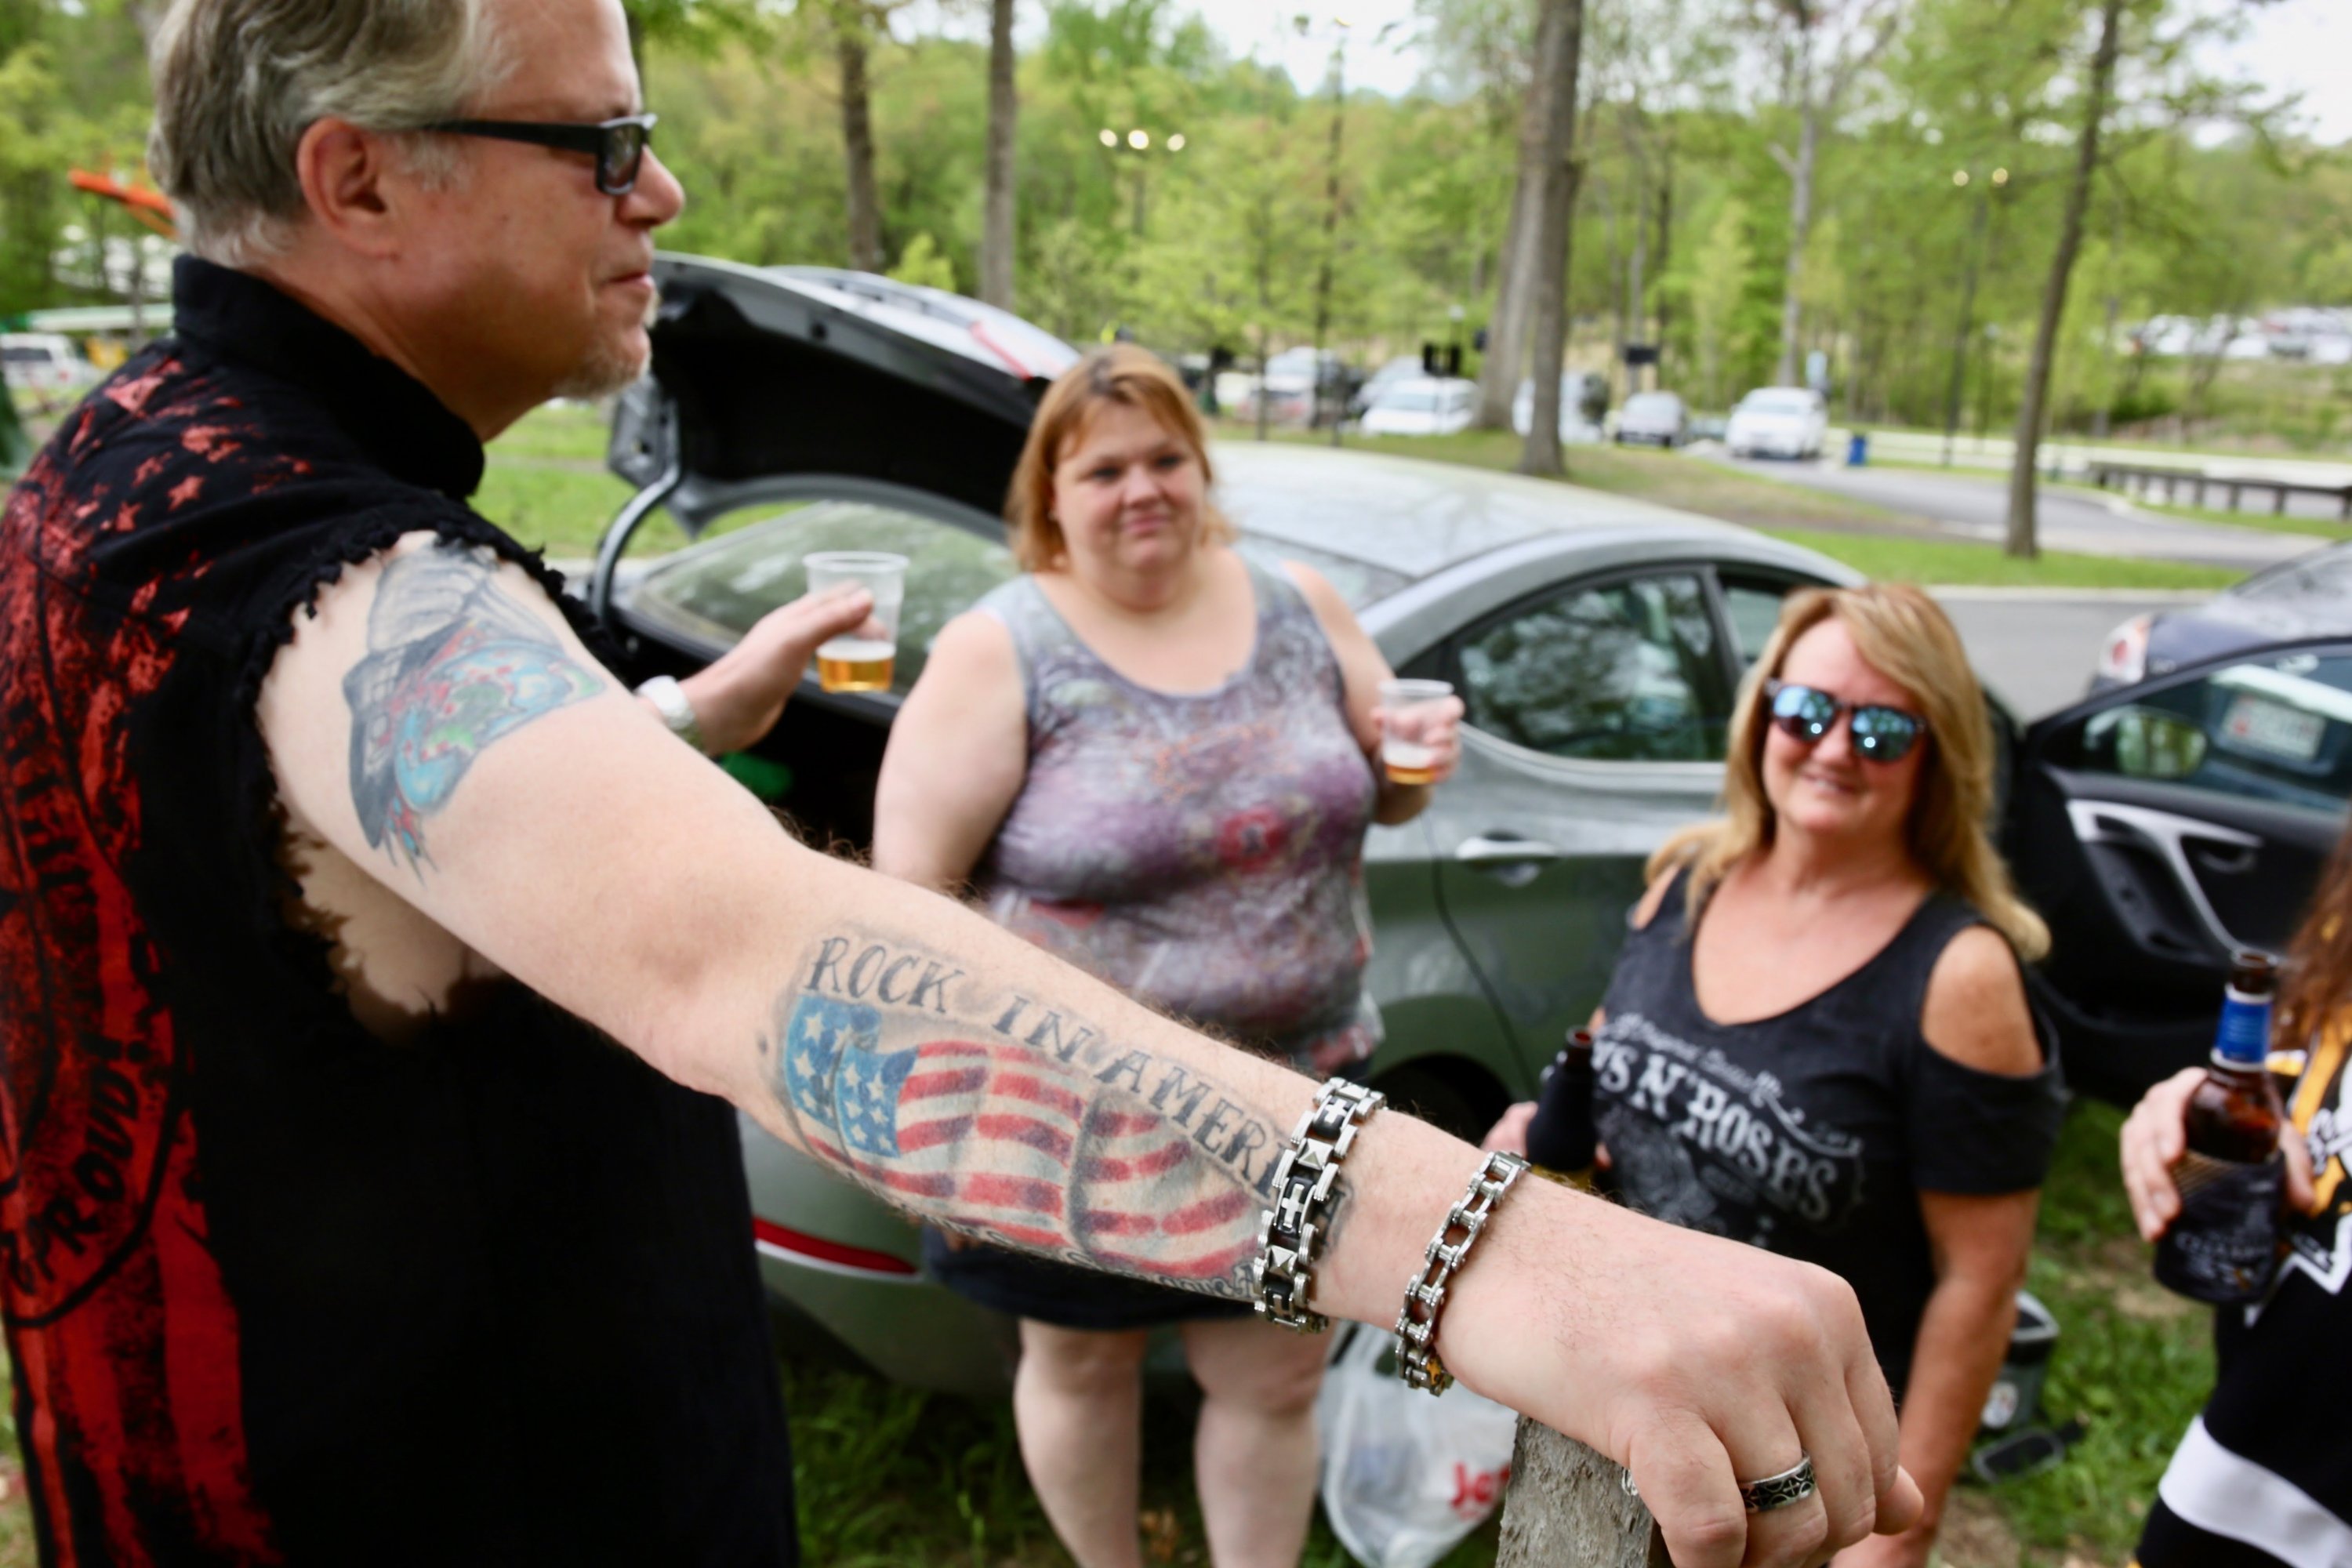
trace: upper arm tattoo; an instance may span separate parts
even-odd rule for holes
[[[443,540],[390,562],[382,575],[368,620],[368,654],[347,674],[342,688],[352,713],[351,784],[353,804],[366,840],[419,873],[428,862],[422,821],[443,807],[476,757],[495,741],[549,711],[593,695],[605,685],[596,671],[572,659],[549,626],[500,589],[489,552]]]
[[[777,1001],[770,1037],[761,1042],[777,1099],[810,1152],[894,1205],[946,1227],[1078,1264],[1241,1300],[1248,1299],[1258,1222],[1283,1141],[1256,1112],[1187,1067],[1108,1037],[1094,1022],[968,974],[952,958],[889,940],[845,932],[822,938]]]

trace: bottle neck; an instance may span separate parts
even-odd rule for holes
[[[2212,1054],[2215,1064],[2241,1069],[2263,1068],[2267,1059],[2271,1032],[2272,997],[2267,994],[2245,993],[2233,986],[2226,989]]]

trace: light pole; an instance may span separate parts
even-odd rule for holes
[[[1991,191],[2006,185],[2009,176],[2006,167],[1998,167],[1980,188],[1971,216],[1959,317],[1954,338],[1942,463],[1947,468],[1952,465],[1969,344],[1974,331],[1973,303]],[[1963,190],[1971,184],[1970,173],[1963,167],[1951,175],[1954,187]]]
[[[1106,126],[1097,132],[1100,143],[1114,153],[1125,153],[1138,158],[1133,215],[1133,232],[1139,238],[1144,233],[1146,211],[1146,176],[1144,164],[1140,160],[1152,153],[1155,145],[1152,133],[1144,128],[1133,128],[1123,135]],[[1160,152],[1179,154],[1187,145],[1186,136],[1179,132],[1166,136],[1157,143]]]
[[[1323,354],[1328,331],[1336,247],[1336,232],[1341,206],[1340,168],[1346,102],[1345,80],[1346,47],[1354,24],[1345,16],[1335,16],[1328,19],[1336,35],[1331,58],[1332,110],[1327,160],[1327,203],[1323,226],[1323,245],[1317,282],[1314,341],[1315,365],[1309,427],[1323,416],[1326,384],[1339,378],[1327,374]],[[1343,397],[1341,406],[1331,413],[1330,439],[1334,447],[1340,445],[1345,409]],[[1393,22],[1384,25],[1374,37],[1375,45],[1384,40],[1397,25]],[[1297,19],[1300,33],[1308,32],[1312,21],[1303,15]]]

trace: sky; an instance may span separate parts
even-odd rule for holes
[[[1324,83],[1337,28],[1333,17],[1347,18],[1349,85],[1395,95],[1412,89],[1424,67],[1412,0],[1322,0],[1318,10],[1293,0],[1177,0],[1177,8],[1196,10],[1235,54],[1280,63],[1304,89]],[[2241,41],[2211,47],[2204,65],[2218,74],[2252,80],[2273,94],[2300,91],[2302,125],[2315,138],[2331,143],[2352,139],[2352,0],[2275,0],[2268,5],[2247,6],[2251,19]],[[2240,6],[2243,0],[2193,0],[2207,11]],[[1293,18],[1303,12],[1315,20],[1308,37],[1298,36]],[[1020,12],[1033,28],[1042,21],[1036,7],[1024,5]],[[1380,30],[1395,24],[1383,41]]]

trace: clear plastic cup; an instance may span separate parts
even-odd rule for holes
[[[849,634],[826,640],[815,650],[821,688],[827,692],[882,691],[890,689],[908,557],[891,552],[844,551],[814,552],[804,558],[808,591],[814,595],[845,583],[864,586],[871,593],[873,605],[868,624]],[[882,635],[873,635],[877,623]]]
[[[1436,782],[1437,750],[1418,741],[1420,716],[1412,710],[1451,697],[1454,689],[1449,682],[1436,679],[1400,679],[1381,682],[1377,708],[1384,717],[1381,752],[1382,766],[1390,781],[1400,785],[1423,785]]]

